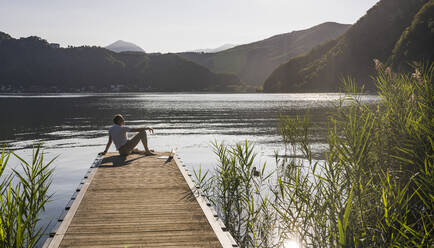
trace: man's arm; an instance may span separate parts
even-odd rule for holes
[[[151,131],[150,132],[150,133],[154,133],[153,129],[150,127],[143,127],[139,128],[132,128],[131,127],[130,132],[141,132],[147,130]]]
[[[103,153],[102,151],[102,155],[106,154],[112,143],[112,139],[110,133],[109,135],[109,139],[105,149]]]

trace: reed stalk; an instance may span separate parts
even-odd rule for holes
[[[44,156],[39,147],[33,149],[31,161],[26,161],[15,153],[7,153],[4,148],[0,157],[0,213],[0,247],[36,247],[38,243],[45,231],[46,227],[38,226],[39,218],[40,214],[51,197],[48,191],[51,184],[51,179],[53,170],[50,166],[54,160],[44,163]],[[21,163],[20,169],[13,169],[11,174],[5,176],[6,167],[11,155],[15,156]]]
[[[230,231],[241,247],[284,247],[295,240],[300,247],[429,247],[433,244],[434,210],[434,162],[433,82],[434,64],[415,67],[414,74],[396,74],[377,61],[378,76],[374,78],[377,84],[380,101],[373,105],[363,104],[359,98],[362,92],[351,78],[344,79],[346,94],[337,104],[335,113],[329,116],[328,147],[321,161],[313,159],[311,146],[312,126],[307,116],[293,118],[281,115],[279,126],[286,152],[283,157],[276,153],[276,169],[272,174],[255,179],[252,175],[255,166],[253,148],[247,143],[231,147],[215,143],[214,149],[218,159],[216,170],[199,183],[205,187],[209,198],[217,207]],[[265,166],[258,165],[263,174]]]

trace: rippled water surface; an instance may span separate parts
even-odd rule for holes
[[[315,136],[312,144],[318,156],[324,147],[325,132],[327,128],[327,114],[331,113],[341,95],[337,94],[160,94],[127,93],[123,94],[71,94],[19,95],[0,95],[1,120],[0,125],[0,144],[10,149],[18,149],[17,153],[26,157],[30,157],[32,144],[42,143],[47,159],[59,155],[55,162],[55,173],[51,190],[54,194],[53,199],[49,204],[43,218],[44,224],[57,218],[99,151],[103,151],[107,140],[107,130],[111,123],[114,114],[121,113],[126,117],[128,126],[152,126],[156,134],[148,136],[150,148],[160,151],[169,151],[173,148],[177,148],[178,152],[188,167],[212,169],[216,162],[210,143],[214,140],[231,144],[248,140],[255,143],[259,162],[267,162],[272,168],[274,151],[283,149],[277,126],[277,120],[280,114],[295,116],[295,115],[309,113],[315,128]],[[363,101],[370,102],[377,100],[377,96],[362,96]],[[13,167],[18,166],[18,161],[13,160],[9,163]],[[109,151],[115,151],[113,145]]]

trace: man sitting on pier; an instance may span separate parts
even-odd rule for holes
[[[132,128],[125,126],[125,120],[122,115],[118,114],[113,118],[114,125],[109,128],[109,139],[105,149],[102,154],[106,154],[113,141],[119,154],[125,156],[129,154],[134,153],[143,154],[149,156],[154,154],[148,147],[146,129],[153,133],[153,129],[149,127],[136,128]],[[139,132],[132,139],[128,140],[127,136],[127,132]],[[140,141],[141,141],[144,147],[144,151],[135,148]]]

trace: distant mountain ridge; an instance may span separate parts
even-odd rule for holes
[[[11,39],[12,37],[8,34],[0,31],[0,42],[2,40]]]
[[[205,53],[214,53],[223,51],[234,47],[238,45],[232,44],[225,44],[216,48],[198,49],[193,50],[188,52]]]
[[[434,0],[380,0],[377,4],[367,11],[366,15],[362,17],[343,35],[339,38],[317,46],[309,53],[292,59],[278,67],[266,80],[263,87],[265,92],[328,92],[337,91],[341,85],[341,77],[352,76],[360,85],[365,84],[365,89],[372,91],[376,90],[376,85],[370,78],[376,74],[373,59],[378,59],[389,64],[394,64],[394,69],[401,68],[400,64],[418,60],[432,61],[433,57],[434,32],[433,23],[433,8]],[[426,4],[426,8],[421,8]],[[424,13],[416,14],[421,11]]]
[[[145,52],[142,48],[137,45],[133,43],[124,41],[123,40],[119,40],[115,42],[105,47],[105,48],[114,52]]]
[[[0,31],[0,92],[100,92],[123,91],[230,91],[229,85],[239,85],[239,79],[234,75],[212,73],[206,68],[184,59],[175,54],[148,54],[141,52],[126,52],[116,53],[104,48],[87,46],[62,48],[54,45],[39,37],[33,36],[25,38],[15,39]]]
[[[274,69],[291,58],[301,55],[309,51],[315,46],[336,38],[343,34],[351,25],[327,22],[308,29],[273,36],[267,39],[247,44],[234,47],[230,49],[215,53],[200,53],[186,52],[177,54],[183,57],[208,68],[214,72],[235,74],[240,78],[241,82],[252,85],[262,85],[265,80]]]

